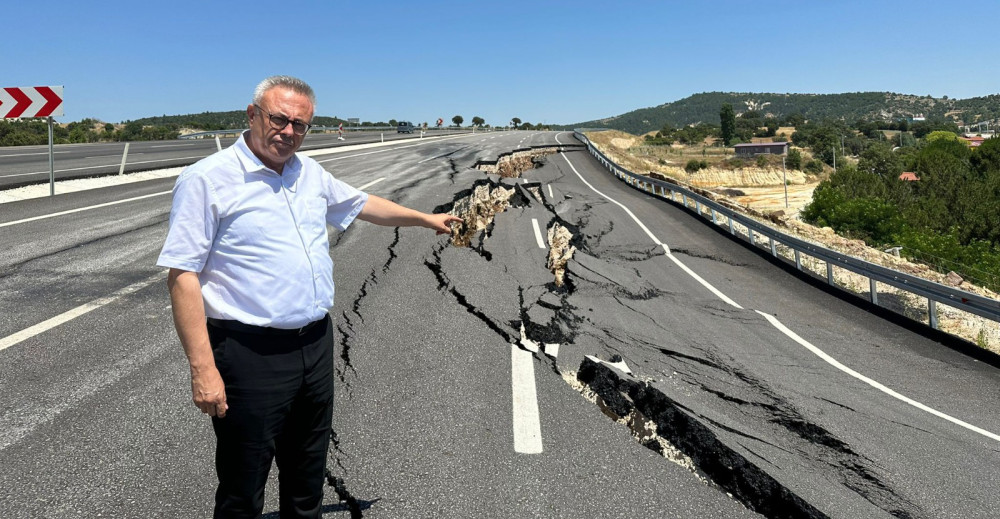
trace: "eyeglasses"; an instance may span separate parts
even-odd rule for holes
[[[276,130],[282,130],[290,123],[292,126],[293,132],[297,135],[305,135],[311,127],[311,124],[306,123],[296,120],[291,120],[284,116],[280,115],[275,115],[255,104],[254,107],[262,112],[267,114],[269,123],[272,128]]]

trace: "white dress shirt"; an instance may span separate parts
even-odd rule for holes
[[[327,224],[344,231],[361,211],[368,199],[368,195],[336,179],[311,158],[295,155],[286,162],[281,176],[267,167],[250,151],[242,135],[235,144],[188,167],[181,173],[174,187],[168,235],[156,265],[198,273],[207,317],[239,321],[246,324],[279,328],[297,328],[326,316],[334,301],[333,262],[330,255]]]

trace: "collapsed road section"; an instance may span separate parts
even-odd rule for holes
[[[605,201],[559,181],[555,197],[550,186],[564,176],[551,152],[496,161],[495,168],[434,212],[451,212],[464,220],[453,229],[450,246],[441,244],[423,262],[438,281],[439,288],[504,344],[559,344],[557,356],[534,351],[536,361],[552,368],[540,376],[558,376],[590,402],[595,416],[623,424],[639,448],[646,447],[687,468],[695,479],[764,517],[829,517],[850,509],[853,516],[927,517],[927,513],[887,480],[887,472],[797,405],[745,362],[737,345],[714,330],[731,326],[744,334],[764,333],[762,321],[754,312],[731,308],[713,299],[687,294],[669,274],[661,249],[614,230],[627,225],[602,209]],[[549,250],[542,257],[534,243],[523,244],[531,218],[544,223]],[[591,358],[611,359],[633,367],[634,374],[625,374]],[[531,176],[527,184],[513,179]]]
[[[828,513],[810,503],[816,498],[815,489],[801,488],[782,471],[773,476],[771,462],[743,446],[729,444],[737,437],[766,433],[774,445],[784,445],[791,459],[801,459],[810,472],[837,484],[846,501],[858,496],[864,503],[855,505],[857,510],[879,510],[895,517],[924,517],[926,512],[884,480],[883,470],[820,424],[813,422],[732,356],[725,353],[727,345],[706,343],[690,330],[680,331],[676,326],[688,327],[703,319],[664,314],[664,308],[683,308],[687,311],[750,323],[753,317],[709,303],[692,301],[672,290],[669,280],[644,274],[661,253],[652,246],[613,239],[614,221],[592,210],[597,201],[583,193],[555,200],[545,199],[545,189],[527,189],[518,196],[518,204],[547,212],[549,255],[544,267],[554,274],[554,283],[544,286],[522,284],[518,295],[521,307],[518,333],[505,327],[506,341],[523,334],[526,343],[562,344],[562,351],[572,351],[574,343],[590,343],[607,358],[623,356],[649,369],[639,370],[636,378],[579,355],[549,361],[553,369],[587,397],[608,417],[626,425],[639,443],[691,469],[692,474],[766,517],[827,517]],[[530,170],[532,179],[559,176],[546,165],[547,153],[511,155],[485,170],[491,174],[521,177]],[[703,415],[689,406],[706,402],[716,410]],[[677,384],[651,383],[664,373]],[[489,233],[506,232],[491,221]],[[680,347],[664,347],[686,339],[692,341]],[[731,417],[725,421],[712,418],[717,412]],[[696,398],[684,398],[689,391],[697,391]],[[751,421],[743,431],[738,422]],[[684,391],[672,397],[672,388]]]

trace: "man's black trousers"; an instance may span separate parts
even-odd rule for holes
[[[219,483],[216,495],[215,518],[255,518],[261,515],[264,502],[264,490],[271,464],[275,459],[279,472],[279,509],[281,518],[319,518],[322,506],[325,464],[330,438],[333,401],[333,336],[331,320],[328,316],[300,333],[253,327],[230,321],[210,321],[208,327],[216,364],[224,381],[228,410],[224,418],[213,418],[213,427],[217,438],[216,467]]]

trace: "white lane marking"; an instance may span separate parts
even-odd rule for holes
[[[728,304],[739,309],[743,309],[743,307],[727,296],[688,267],[672,254],[668,252],[666,256],[674,262],[679,267],[687,273],[694,279],[715,295]]]
[[[37,153],[22,153],[14,154],[0,155],[0,158],[11,157],[19,157],[33,155],[48,155],[48,152],[41,152]],[[53,154],[59,154],[72,153],[67,151],[54,151]]]
[[[372,186],[386,179],[384,178],[386,177],[381,177],[362,186],[356,189],[362,190],[362,191],[367,188]]]
[[[560,152],[561,155],[573,171],[580,179],[587,186],[596,193],[601,196],[622,208],[640,227],[650,238],[655,243],[663,248],[666,254],[670,254],[670,251],[666,244],[660,241],[626,206],[597,190],[587,181],[583,177],[576,169],[569,160],[564,153]]]
[[[1000,441],[1000,436],[936,410],[901,394],[872,379],[865,376],[842,364],[834,358],[799,336],[771,315],[765,313],[758,310],[757,312],[770,322],[773,326],[790,338],[812,352],[830,365],[888,395],[912,406],[996,441]]]
[[[31,338],[62,324],[113,302],[125,296],[135,292],[165,278],[167,272],[163,271],[119,290],[107,296],[96,299],[6,337],[0,339],[0,352],[25,340]]]
[[[654,243],[663,247],[666,256],[698,282],[715,295],[731,306],[742,309],[743,307],[727,296],[693,271],[671,253],[669,248],[666,244],[659,241],[651,232],[627,207],[597,190],[588,182],[581,175],[563,153],[560,153],[577,176],[591,189],[596,193],[622,208],[646,233],[651,238]]]
[[[554,197],[552,189],[551,184],[548,184],[547,186],[550,199]]]
[[[545,243],[541,233],[539,224],[536,218],[532,218],[532,223],[537,244],[538,244],[539,248],[545,249]]]
[[[878,382],[863,375],[845,366],[838,361],[796,334],[786,327],[775,318],[763,312],[756,310],[760,314],[766,318],[775,328],[805,347],[831,365],[885,393],[917,408],[992,439],[1000,441],[1000,436],[940,412],[894,391]],[[743,308],[691,270],[668,251],[666,255],[681,268],[709,290],[729,304],[738,308]],[[580,179],[589,187],[602,196],[624,208],[622,205],[596,190],[588,183],[563,154],[561,154]],[[626,210],[638,223],[638,219],[631,212]]]
[[[633,372],[627,365],[624,360],[616,362],[605,361],[591,355],[585,355],[585,357],[596,363],[603,364],[614,368],[625,374],[631,375]]]
[[[43,215],[5,223],[0,223],[0,228],[54,217],[98,208],[105,207],[162,195],[169,194],[173,191],[165,191],[131,198],[110,202],[60,212]]]
[[[150,163],[175,161],[179,160],[198,159],[205,158],[204,154],[199,156],[185,157],[133,162],[128,162],[127,165],[145,164]],[[83,167],[62,169],[54,170],[55,173],[107,167],[119,167],[120,163],[114,164]],[[44,174],[49,174],[49,171],[41,171],[43,172],[26,173],[6,175],[0,175],[0,177],[6,178]]]
[[[435,143],[456,138],[464,137],[467,135],[457,135],[457,136],[434,138],[434,140],[428,140],[414,144],[402,146],[397,146],[390,148],[377,150],[353,155],[338,157],[316,161],[320,163],[328,162],[336,160],[340,160],[357,157],[397,150]]]
[[[537,454],[543,451],[540,425],[540,421],[534,372],[534,363],[533,356],[530,352],[522,350],[515,344],[511,344],[512,392],[512,415],[514,448],[516,452],[524,454]]]
[[[189,147],[192,145],[186,144],[175,144],[173,145],[153,145],[148,147],[151,148],[163,148],[182,147]]]

